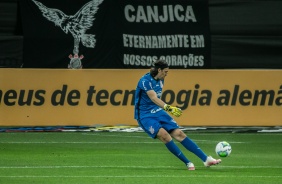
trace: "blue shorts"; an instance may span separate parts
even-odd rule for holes
[[[137,121],[139,125],[150,137],[155,139],[160,128],[164,128],[169,133],[175,129],[179,128],[179,127],[173,118],[167,114],[163,114],[162,116],[156,117],[144,118],[140,120],[137,120]]]

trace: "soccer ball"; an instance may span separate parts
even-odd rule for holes
[[[215,151],[218,156],[222,157],[226,157],[230,155],[231,154],[231,150],[232,150],[231,146],[228,142],[224,141],[219,142],[216,146]]]

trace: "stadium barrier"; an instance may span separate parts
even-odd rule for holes
[[[60,125],[89,126],[97,124],[114,125],[124,124],[131,125],[138,125],[134,119],[134,94],[136,85],[140,77],[148,71],[143,69],[127,70],[106,70],[84,69],[80,70],[58,69],[20,69],[2,68],[0,72],[0,126],[56,126]],[[282,70],[176,70],[171,68],[165,81],[162,98],[168,103],[182,108],[184,112],[180,118],[175,118],[180,125],[187,126],[282,126],[282,82],[278,79],[282,79]]]

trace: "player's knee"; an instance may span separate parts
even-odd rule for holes
[[[186,134],[181,130],[180,129],[176,129],[171,133],[172,137],[173,137],[177,140],[181,142],[182,140],[186,138]]]
[[[169,133],[163,129],[160,129],[160,130],[157,135],[158,139],[164,143],[167,143],[171,141],[172,139]]]

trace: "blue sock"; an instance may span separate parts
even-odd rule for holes
[[[182,152],[173,141],[172,139],[171,141],[165,144],[169,151],[172,153],[183,162],[185,163],[185,165],[190,162],[185,156]]]
[[[196,155],[204,162],[206,161],[207,155],[198,147],[196,143],[194,143],[191,139],[190,140],[187,136],[181,143],[185,148]]]

